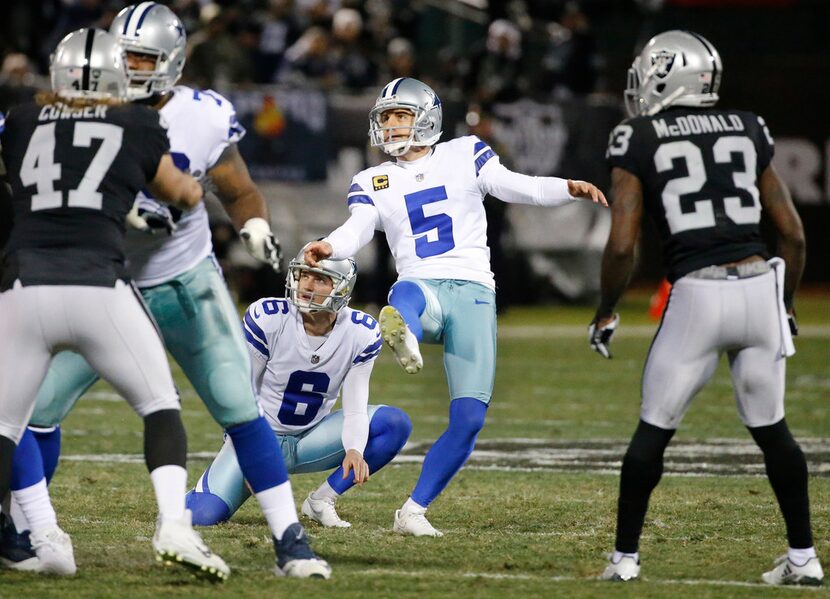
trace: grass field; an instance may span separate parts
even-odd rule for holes
[[[197,581],[174,569],[164,569],[153,563],[150,544],[155,508],[148,477],[141,458],[141,423],[103,383],[95,387],[64,424],[64,456],[51,488],[61,524],[73,537],[79,573],[75,579],[59,580],[6,571],[0,573],[0,597],[254,597],[277,596],[351,597],[779,597],[830,596],[828,589],[769,589],[758,584],[759,576],[786,547],[783,527],[759,455],[736,415],[727,368],[723,364],[711,384],[699,395],[667,455],[667,475],[654,494],[641,546],[644,580],[624,586],[595,581],[613,541],[619,462],[638,419],[640,374],[654,325],[645,318],[645,296],[635,294],[622,307],[622,325],[614,344],[615,360],[604,361],[588,349],[584,331],[592,313],[586,308],[555,307],[512,310],[501,319],[496,393],[476,453],[430,510],[430,520],[447,534],[443,539],[404,538],[391,532],[392,514],[408,495],[417,478],[423,453],[446,425],[447,394],[439,348],[426,348],[424,372],[414,377],[403,374],[386,351],[379,359],[372,385],[372,401],[400,406],[410,414],[415,428],[404,455],[360,489],[354,489],[337,504],[341,516],[354,524],[350,530],[328,530],[306,523],[316,550],[334,566],[332,581],[279,580],[270,574],[274,555],[265,523],[253,501],[244,506],[231,523],[202,531],[206,540],[234,568],[230,580],[220,587]],[[798,354],[788,363],[788,422],[803,444],[811,468],[810,488],[817,550],[830,563],[830,294],[801,297]],[[178,370],[191,454],[190,475],[193,482],[221,443],[221,433]],[[327,475],[322,473],[292,477],[297,503]]]

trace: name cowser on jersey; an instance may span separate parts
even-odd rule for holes
[[[231,144],[240,141],[246,130],[237,122],[233,105],[225,98],[210,90],[201,91],[182,86],[173,87],[171,99],[159,110],[167,123],[171,157],[177,167],[198,179],[214,166],[224,150]],[[194,208],[184,213],[171,209],[178,228],[171,236],[155,236],[132,230],[128,232],[127,243],[128,268],[138,287],[149,287],[166,282],[194,267],[210,253],[212,248],[207,211],[203,202]],[[165,211],[171,208],[150,198],[145,190],[137,196],[142,205],[149,203],[153,210]]]
[[[263,373],[252,381],[257,398],[273,430],[280,434],[296,434],[314,426],[330,413],[337,400],[344,380],[352,367],[376,360],[383,345],[378,324],[372,316],[345,306],[339,311],[333,328],[326,339],[316,337],[313,345],[304,328],[302,316],[298,309],[285,298],[264,298],[249,306],[244,316],[244,331],[252,361],[254,371]]]
[[[479,174],[490,165],[498,162],[498,157],[486,143],[474,136],[466,136],[437,144],[429,155],[416,161],[386,162],[358,173],[353,179],[347,198],[350,210],[370,208],[377,212],[378,229],[384,231],[400,278],[475,280],[491,288],[495,287],[486,235],[487,224],[483,203],[485,194],[479,186]]]
[[[644,208],[654,221],[661,237],[667,277],[671,283],[689,272],[708,266],[738,261],[755,254],[767,256],[767,250],[760,233],[761,204],[758,183],[761,174],[771,162],[774,152],[773,140],[762,118],[745,111],[675,107],[650,116],[632,118],[618,125],[611,134],[606,156],[611,167],[619,167],[637,176],[643,185]]]
[[[14,107],[8,115],[2,137],[3,156],[13,191],[14,228],[7,246],[6,284],[18,277],[24,285],[85,285],[110,287],[124,277],[124,220],[138,191],[155,177],[162,156],[170,147],[160,115],[147,107],[133,104],[113,105],[69,106],[61,102],[43,105],[33,102]]]

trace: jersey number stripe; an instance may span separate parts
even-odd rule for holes
[[[662,192],[662,201],[670,231],[674,234],[689,230],[716,227],[716,221],[712,199],[705,198],[695,199],[692,211],[684,211],[681,204],[681,196],[700,192],[707,180],[702,151],[690,141],[677,141],[663,144],[658,149],[654,157],[657,173],[673,170],[673,160],[684,159],[688,175],[668,180]],[[743,159],[743,170],[736,169],[732,176],[735,187],[747,192],[752,204],[746,205],[740,196],[724,197],[724,212],[735,225],[760,223],[761,209],[758,189],[756,185],[756,174],[757,154],[752,141],[745,137],[730,136],[719,138],[712,148],[714,161],[718,164],[734,164],[733,155],[740,154]]]
[[[73,147],[91,147],[93,139],[98,139],[102,142],[92,159],[78,187],[68,192],[67,206],[72,207],[101,210],[104,198],[98,189],[121,148],[123,137],[123,128],[109,123],[85,122],[76,122],[74,126]],[[20,168],[20,180],[25,187],[35,185],[37,190],[31,197],[31,211],[61,208],[63,200],[62,192],[54,189],[54,182],[61,178],[61,165],[54,162],[56,123],[49,123],[36,128],[30,140]]]

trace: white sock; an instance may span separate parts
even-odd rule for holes
[[[21,533],[30,529],[29,523],[19,504],[15,499],[12,492],[9,509],[9,515],[18,533]]]
[[[179,520],[184,516],[185,508],[185,498],[187,478],[187,472],[183,467],[175,465],[165,465],[154,469],[150,474],[156,497],[160,517],[163,522]]]
[[[28,522],[29,528],[32,532],[57,526],[56,513],[51,503],[45,477],[37,483],[21,490],[12,491],[13,501],[18,503],[20,510]]]
[[[329,484],[327,480],[322,483],[318,489],[311,493],[311,498],[317,500],[326,499],[330,499],[336,501],[340,496]]]
[[[788,548],[788,557],[789,561],[798,566],[803,566],[811,559],[817,557],[817,555],[814,546],[810,546],[812,547],[801,549]]]
[[[403,510],[411,512],[416,513],[424,514],[428,508],[422,506],[414,501],[410,496],[402,507]]]
[[[639,563],[639,552],[631,553],[625,553],[615,550],[612,556],[611,560],[613,564],[618,564],[623,557],[627,557],[634,558],[635,562]]]
[[[284,532],[291,524],[298,522],[295,504],[290,481],[286,482],[255,494],[272,533],[277,540],[281,540]]]

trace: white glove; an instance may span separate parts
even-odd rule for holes
[[[153,235],[162,234],[171,235],[177,230],[177,226],[173,219],[172,213],[168,207],[151,200],[146,200],[142,198],[135,201],[126,218],[126,223],[131,227],[140,231]]]
[[[255,258],[263,262],[270,264],[275,271],[280,272],[282,259],[282,250],[278,240],[274,235],[268,222],[264,219],[260,217],[255,217],[248,220],[240,231],[240,236],[248,252]]]
[[[598,328],[596,320],[590,324],[588,331],[588,338],[591,348],[607,359],[611,359],[612,355],[610,351],[610,344],[614,333],[620,321],[619,314],[615,314],[613,320],[602,328]]]

